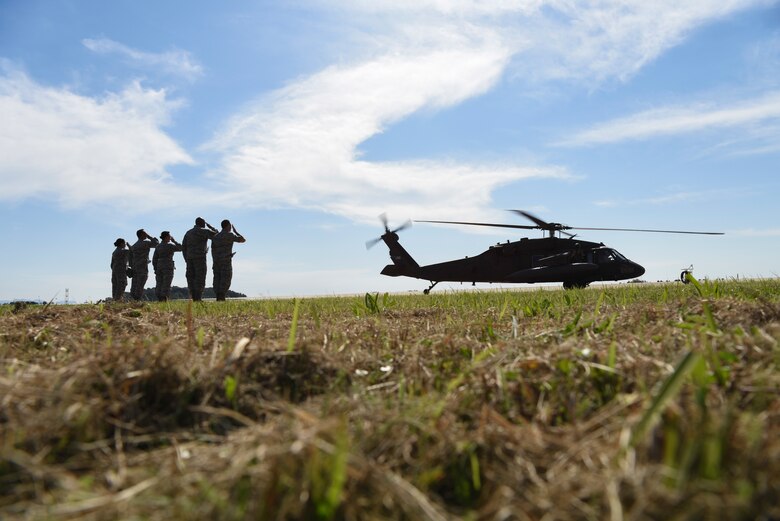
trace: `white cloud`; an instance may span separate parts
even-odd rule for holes
[[[536,168],[500,165],[469,165],[436,161],[408,161],[389,163],[370,163],[356,158],[358,145],[397,120],[426,107],[447,107],[486,91],[497,81],[508,57],[503,48],[488,47],[475,50],[465,49],[441,50],[414,56],[386,56],[354,66],[332,67],[288,87],[247,109],[229,123],[211,145],[225,154],[219,176],[237,190],[237,196],[247,205],[272,206],[293,205],[320,209],[346,216],[374,221],[378,210],[386,210],[394,215],[419,215],[421,209],[439,209],[438,216],[473,214],[489,204],[491,192],[500,185],[528,177],[567,177],[564,169],[552,167]]]
[[[443,218],[485,215],[493,191],[503,185],[531,177],[570,178],[564,168],[554,166],[532,167],[513,164],[494,165],[464,164],[435,160],[369,163],[356,156],[359,144],[420,109],[449,107],[490,91],[510,67],[538,80],[582,80],[595,83],[611,78],[626,78],[680,40],[696,26],[758,2],[733,0],[716,4],[702,0],[681,3],[675,0],[653,2],[608,0],[573,2],[560,0],[519,3],[454,0],[376,1],[344,0],[338,6],[355,14],[366,37],[360,46],[363,59],[355,64],[331,67],[288,86],[246,108],[224,126],[209,147],[223,153],[223,162],[214,174],[236,190],[236,198],[249,205],[317,208],[355,218],[374,220],[378,208],[399,215],[420,215],[422,209]]]
[[[172,165],[193,163],[191,157],[161,130],[178,103],[167,99],[165,90],[148,90],[135,83],[118,94],[109,94],[100,99],[85,97],[63,89],[43,87],[19,72],[5,70],[0,77],[0,171],[0,199],[11,200],[40,197],[55,199],[67,206],[101,203],[133,208],[149,208],[159,206],[167,199],[172,183],[166,168]]]
[[[691,0],[683,2],[676,0],[595,0],[580,2],[572,2],[568,0],[553,0],[548,6],[564,20],[552,22],[552,26],[544,29],[549,35],[550,58],[561,67],[557,74],[551,69],[547,72],[548,76],[599,82],[615,77],[621,80],[625,80],[670,48],[678,44],[691,32],[699,26],[751,6],[767,4],[765,0],[728,0],[716,2],[709,0]]]
[[[710,202],[720,200],[732,200],[737,197],[742,197],[753,195],[753,191],[743,188],[732,188],[728,189],[708,189],[697,191],[677,191],[655,196],[632,199],[604,200],[598,201],[595,204],[602,207],[617,207],[640,206],[651,205],[658,206],[682,203],[687,203]]]
[[[651,139],[657,137],[735,127],[743,128],[777,121],[780,116],[780,92],[773,92],[756,99],[736,102],[729,106],[701,103],[686,107],[666,107],[642,112],[596,125],[558,144],[570,146],[581,146],[621,142],[631,140]],[[775,142],[779,136],[776,132],[771,132]]]
[[[727,0],[716,2],[709,0],[579,0],[531,0],[523,2],[507,0],[342,0],[338,5],[352,13],[361,14],[371,33],[389,34],[388,41],[396,41],[400,34],[407,41],[421,40],[438,33],[441,27],[456,27],[457,31],[490,30],[514,55],[512,69],[516,79],[539,81],[562,80],[581,82],[594,87],[607,80],[616,79],[624,81],[668,49],[678,44],[697,27],[745,8],[772,4],[771,0]]]
[[[141,67],[157,69],[169,74],[180,76],[190,80],[194,80],[203,74],[203,68],[187,51],[179,50],[173,50],[161,53],[150,53],[137,50],[107,38],[91,39],[87,38],[82,40],[83,45],[90,50],[99,54],[118,54],[124,57],[134,64]]]

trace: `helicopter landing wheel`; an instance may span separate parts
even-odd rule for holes
[[[563,284],[563,288],[567,290],[576,289],[581,289],[585,288],[590,284],[586,282],[576,281],[565,281]]]
[[[430,286],[422,291],[426,295],[430,294],[430,291],[440,282],[438,281],[434,282],[432,282]]]

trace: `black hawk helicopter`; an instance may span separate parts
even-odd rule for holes
[[[423,292],[427,294],[440,282],[463,282],[516,283],[539,283],[562,282],[565,289],[583,288],[596,281],[614,281],[630,279],[642,276],[645,272],[644,267],[628,259],[616,250],[599,243],[581,240],[564,230],[620,231],[710,235],[723,235],[723,232],[702,232],[671,230],[572,227],[558,223],[546,222],[527,212],[519,210],[509,210],[532,221],[535,225],[521,225],[452,221],[419,220],[415,222],[523,229],[537,229],[549,232],[547,237],[534,239],[524,238],[514,242],[498,243],[477,256],[423,266],[418,264],[399,242],[398,232],[410,226],[412,220],[391,231],[385,213],[380,216],[385,228],[383,236],[365,243],[368,249],[380,241],[386,242],[393,263],[384,267],[380,274],[393,277],[403,276],[426,280],[432,284]]]

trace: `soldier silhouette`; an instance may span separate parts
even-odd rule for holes
[[[156,296],[158,301],[169,301],[170,289],[174,274],[175,266],[173,258],[175,252],[182,251],[183,247],[171,235],[169,231],[163,231],[160,236],[162,242],[155,248],[155,252],[152,259],[152,264],[154,268],[156,281]]]
[[[127,284],[127,269],[129,261],[129,251],[125,239],[119,237],[114,243],[115,249],[112,254],[110,266],[112,274],[112,300],[116,302],[122,301]]]
[[[234,243],[243,243],[247,241],[232,225],[229,220],[225,219],[221,223],[222,230],[212,238],[213,281],[217,302],[226,300],[227,293],[230,287],[232,279],[232,258],[234,254],[232,250]]]
[[[156,248],[159,243],[158,239],[151,236],[141,228],[136,233],[138,239],[130,248],[130,261],[133,272],[131,287],[131,298],[139,302],[143,297],[144,289],[148,276],[149,253],[150,249]]]
[[[191,299],[194,301],[200,301],[205,287],[207,268],[207,262],[206,257],[208,249],[208,240],[213,238],[217,232],[216,228],[207,223],[203,218],[199,217],[195,221],[195,226],[186,232],[182,241],[183,253],[186,265],[186,277]]]

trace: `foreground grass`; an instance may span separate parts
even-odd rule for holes
[[[0,308],[0,517],[4,519],[452,519],[749,519],[779,517],[780,471],[780,284],[778,280],[665,285],[626,285],[570,291],[445,293],[429,295],[206,303]]]

